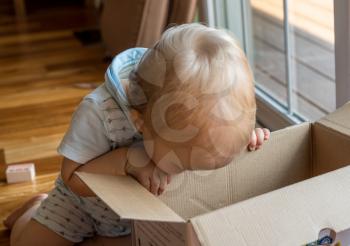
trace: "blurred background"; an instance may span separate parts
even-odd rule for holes
[[[126,1],[106,0],[0,0],[0,180],[0,220],[31,194],[49,191],[59,171],[61,158],[57,154],[56,149],[68,126],[73,112],[82,98],[104,81],[104,73],[113,56],[125,49],[137,46],[150,47],[169,25],[193,22],[201,22],[211,26],[228,29],[236,36],[247,55],[255,75],[258,110],[257,123],[273,130],[305,121],[314,121],[334,110],[350,98],[349,82],[347,78],[347,67],[341,65],[350,64],[347,57],[349,38],[349,3],[345,0],[195,0],[130,0]],[[31,162],[36,164],[37,176],[35,182],[9,185],[4,182],[4,170],[8,164]],[[0,223],[0,245],[8,245],[8,235]]]

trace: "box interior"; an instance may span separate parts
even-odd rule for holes
[[[318,175],[343,167],[350,164],[350,132],[347,126],[348,117],[339,118],[344,114],[340,114],[336,119],[332,113],[331,117],[327,117],[316,123],[305,123],[280,130],[272,133],[271,140],[265,143],[262,149],[254,152],[245,152],[229,165],[221,169],[213,171],[188,171],[174,178],[166,193],[159,198],[182,217],[187,220],[196,216],[266,193],[309,178]]]
[[[278,131],[272,133],[271,140],[265,143],[262,149],[254,152],[245,152],[241,154],[237,160],[225,167],[214,171],[189,171],[174,177],[165,194],[159,198],[184,219],[189,219],[195,216],[262,194],[308,178],[312,175],[312,160],[311,156],[312,138],[312,124],[306,123],[300,125],[291,127]]]

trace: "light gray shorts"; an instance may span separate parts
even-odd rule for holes
[[[47,198],[43,201],[33,217],[37,221],[68,240],[77,243],[82,241],[86,238],[92,237],[96,235],[111,237],[115,237],[127,235],[131,232],[130,221],[121,221],[118,215],[113,212],[102,200],[97,197],[80,197],[73,193],[63,182],[62,178],[58,177],[55,184],[55,188],[50,192]]]

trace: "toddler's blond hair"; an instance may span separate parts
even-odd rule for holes
[[[165,31],[154,47],[148,50],[131,76],[131,80],[136,80],[141,87],[148,101],[145,110],[145,122],[154,132],[168,141],[184,144],[189,143],[211,146],[215,145],[208,135],[203,133],[219,127],[229,127],[234,143],[225,154],[228,159],[248,144],[249,138],[255,124],[255,115],[256,107],[252,74],[244,54],[233,37],[225,31],[207,27],[203,25],[192,23],[172,27]],[[220,155],[220,150],[216,149],[214,155]]]

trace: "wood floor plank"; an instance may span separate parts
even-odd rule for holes
[[[62,87],[52,88],[38,89],[36,90],[19,92],[14,95],[3,95],[0,99],[0,110],[5,108],[13,108],[21,106],[34,105],[41,103],[47,103],[57,101],[67,100],[73,98],[81,98],[91,90],[71,87],[67,87],[61,86]]]
[[[56,149],[69,125],[72,114],[82,98],[92,90],[77,87],[77,83],[90,83],[96,86],[104,81],[104,73],[108,65],[103,60],[105,54],[103,46],[99,43],[86,46],[82,45],[74,36],[74,31],[97,27],[97,19],[94,12],[81,6],[70,6],[53,8],[49,10],[39,9],[32,13],[29,12],[27,20],[23,21],[16,21],[14,17],[9,14],[0,14],[0,149],[4,149],[6,164],[33,162],[37,173],[35,182],[31,182],[9,185],[0,181],[0,246],[9,245],[9,233],[5,229],[1,222],[11,211],[33,195],[38,193],[47,192],[53,187],[54,181],[59,173],[62,157],[58,155]]]

